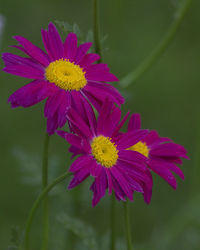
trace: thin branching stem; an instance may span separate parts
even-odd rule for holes
[[[38,197],[34,203],[29,214],[28,219],[26,224],[25,235],[25,250],[29,250],[29,237],[32,224],[33,220],[34,217],[37,209],[41,202],[45,199],[48,194],[56,185],[64,180],[72,174],[68,172],[67,172],[58,177],[45,188]]]
[[[145,58],[144,61],[131,72],[121,79],[120,84],[121,88],[125,88],[132,84],[148,70],[159,58],[168,47],[170,43],[173,39],[174,38],[179,27],[192,1],[193,0],[184,0],[183,4],[181,6],[176,13],[174,20],[169,29],[160,42],[153,50],[150,54],[150,55]]]

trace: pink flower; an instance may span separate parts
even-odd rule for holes
[[[127,198],[133,201],[133,194],[135,191],[143,194],[152,189],[152,181],[150,172],[146,166],[146,157],[139,153],[129,150],[125,150],[132,145],[140,141],[148,134],[148,130],[136,130],[119,135],[118,133],[127,116],[120,122],[121,114],[121,110],[112,103],[106,100],[101,109],[97,120],[93,111],[93,110],[87,102],[82,102],[83,111],[80,116],[74,109],[69,110],[67,115],[68,119],[72,125],[72,130],[77,134],[61,131],[56,132],[64,138],[68,143],[72,145],[70,149],[75,155],[81,155],[71,164],[69,171],[73,173],[74,176],[69,185],[69,189],[73,188],[78,185],[90,176],[94,177],[94,181],[90,189],[94,192],[92,204],[94,207],[105,194],[107,188],[110,195],[113,190],[118,200],[124,200]]]
[[[52,135],[56,129],[65,125],[67,120],[66,115],[67,110],[72,107],[79,112],[81,110],[80,103],[88,100],[98,111],[106,97],[120,106],[124,102],[123,98],[115,88],[104,82],[113,82],[118,80],[114,75],[110,73],[107,65],[102,63],[96,64],[93,63],[101,58],[98,54],[90,53],[86,54],[93,43],[85,43],[77,46],[77,37],[74,33],[70,33],[67,37],[64,43],[62,41],[54,25],[50,23],[47,30],[42,30],[42,37],[46,52],[37,47],[25,38],[18,36],[13,37],[18,41],[19,45],[13,46],[28,55],[26,58],[9,53],[4,53],[2,57],[5,63],[4,71],[9,73],[34,80],[12,94],[8,100],[13,108],[21,106],[24,107],[29,107],[47,98],[44,110],[44,114],[47,119],[47,132]]]
[[[180,178],[184,180],[184,175],[181,169],[177,165],[182,163],[181,157],[188,159],[187,152],[183,146],[174,143],[171,139],[167,138],[159,137],[158,133],[154,130],[148,133],[144,138],[135,144],[135,141],[128,149],[133,151],[138,152],[145,156],[147,160],[146,160],[148,168],[160,176],[166,181],[176,190],[177,183],[173,173],[177,174]],[[141,130],[141,120],[139,114],[133,114],[130,119],[128,125],[128,133],[135,131]]]

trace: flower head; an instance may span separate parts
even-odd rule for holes
[[[176,174],[182,179],[184,180],[184,175],[181,169],[176,164],[182,164],[181,158],[185,158],[188,159],[187,152],[183,146],[174,143],[171,139],[167,138],[160,137],[157,132],[154,130],[148,133],[144,138],[135,144],[134,142],[128,149],[141,154],[146,157],[147,161],[147,166],[154,172],[160,176],[165,180],[176,190],[177,184],[176,179],[172,173],[174,172]],[[141,129],[141,120],[139,114],[133,114],[129,120],[128,129],[129,133],[139,129]]]
[[[73,33],[69,33],[64,43],[62,41],[54,25],[50,23],[47,30],[42,30],[42,37],[46,52],[37,47],[25,38],[20,36],[13,37],[18,41],[19,46],[12,46],[22,51],[28,56],[26,58],[9,53],[4,53],[2,57],[5,63],[4,71],[9,73],[34,80],[12,94],[8,100],[13,108],[20,106],[25,107],[31,106],[47,98],[44,110],[44,114],[47,119],[47,130],[50,135],[59,127],[63,127],[67,120],[66,115],[67,110],[72,107],[77,110],[81,110],[80,102],[87,100],[99,111],[106,97],[119,105],[125,101],[115,88],[104,82],[113,82],[118,80],[114,75],[110,73],[107,65],[102,63],[96,64],[93,63],[101,58],[98,54],[91,53],[87,53],[93,43],[88,42],[77,46],[77,36]]]
[[[101,109],[97,120],[94,113],[88,102],[82,102],[83,111],[81,116],[73,109],[69,110],[67,116],[72,126],[71,130],[77,134],[60,131],[56,132],[68,141],[72,145],[70,151],[74,153],[74,155],[80,155],[72,164],[69,171],[75,174],[69,185],[69,189],[73,188],[85,180],[89,176],[94,176],[94,181],[90,189],[91,189],[94,194],[92,203],[94,207],[104,195],[107,188],[110,195],[114,190],[117,200],[124,200],[128,197],[132,202],[134,191],[143,193],[147,192],[151,193],[152,185],[152,181],[150,173],[145,164],[146,158],[137,152],[125,149],[131,146],[133,142],[136,143],[143,139],[147,134],[149,130],[136,130],[119,135],[119,131],[127,116],[120,122],[121,116],[121,111],[111,102],[106,100]]]

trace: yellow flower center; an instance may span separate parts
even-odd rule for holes
[[[136,151],[140,153],[146,157],[150,156],[149,155],[149,150],[147,145],[146,144],[146,143],[139,141],[139,142],[127,149],[129,150]]]
[[[111,138],[102,136],[98,136],[93,139],[91,145],[92,150],[92,154],[97,161],[98,162],[103,166],[107,168],[109,168],[116,164],[118,157],[118,151],[116,147],[115,143],[111,142]]]
[[[70,91],[70,90],[74,90],[78,91],[84,87],[87,83],[87,81],[85,77],[85,73],[81,67],[66,59],[59,59],[49,64],[45,71],[45,76],[48,81],[54,84],[63,89]]]

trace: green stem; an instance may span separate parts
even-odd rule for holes
[[[42,190],[44,190],[48,184],[48,156],[49,140],[50,138],[48,134],[45,135],[45,136],[43,152],[43,156],[42,173]],[[42,246],[42,250],[47,250],[48,248],[48,223],[49,225],[48,216],[48,196],[46,196],[43,202],[43,229]]]
[[[124,202],[124,212],[125,228],[126,239],[127,245],[127,250],[131,250],[133,249],[132,246],[131,232],[131,228],[129,215],[128,202],[126,202],[128,201]]]
[[[93,0],[93,30],[94,40],[95,52],[101,56],[101,59],[98,61],[101,62],[102,60],[101,46],[100,41],[100,30],[99,13],[99,0]]]
[[[112,194],[111,199],[111,215],[110,213],[111,221],[111,240],[110,245],[111,243],[110,248],[111,250],[115,250],[116,233],[116,229],[115,231],[116,226],[115,221],[116,223],[116,211],[115,196],[116,195]]]
[[[25,235],[25,250],[29,250],[29,236],[33,220],[35,213],[38,207],[42,200],[46,198],[47,194],[59,183],[66,179],[67,177],[71,175],[71,173],[67,172],[57,178],[44,189],[38,197],[34,203],[29,214],[28,219],[26,224]]]
[[[150,68],[153,64],[163,53],[168,47],[170,43],[173,39],[174,38],[177,31],[192,1],[193,0],[185,0],[184,2],[177,12],[175,16],[174,22],[171,25],[169,29],[160,42],[157,47],[154,48],[150,55],[146,57],[142,63],[134,70],[121,79],[120,86],[124,88],[128,87],[131,83],[135,82],[140,76]]]

